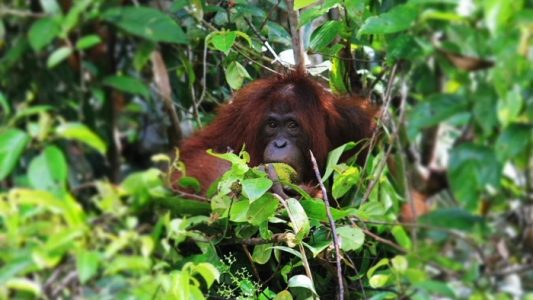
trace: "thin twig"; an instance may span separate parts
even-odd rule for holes
[[[151,57],[154,80],[160,95],[162,98],[165,109],[171,123],[171,131],[172,129],[171,140],[174,146],[178,146],[178,143],[181,139],[183,137],[178,116],[173,103],[171,94],[172,94],[170,83],[166,67],[166,66],[158,49],[152,52]]]
[[[1,7],[0,8],[0,17],[7,16],[23,17],[42,18],[48,16],[48,14],[44,13],[39,13],[23,10],[19,10],[8,8],[3,6]]]
[[[242,244],[242,247],[251,265],[253,273],[258,281],[258,282],[262,282],[258,271],[253,260],[251,253],[250,253],[246,244]]]
[[[296,66],[301,67],[305,65],[305,57],[302,38],[301,31],[298,26],[299,22],[299,11],[294,9],[294,0],[287,0],[288,16],[292,41],[292,46],[295,63]]]
[[[172,191],[178,194],[178,195],[183,197],[188,198],[191,200],[195,200],[209,203],[210,201],[209,199],[203,196],[195,194],[185,192],[178,190],[174,190]]]
[[[263,21],[259,27],[258,30],[261,31],[266,24],[272,14],[278,7],[281,1],[282,0],[278,0],[274,7],[270,10],[268,14]]]
[[[342,273],[341,259],[340,250],[340,246],[336,230],[335,222],[332,215],[328,197],[327,191],[322,181],[321,176],[316,159],[312,151],[310,150],[310,154],[311,160],[315,174],[321,188],[323,194],[326,211],[333,236],[333,242],[336,254],[337,277],[338,281],[338,299],[343,300],[344,298],[344,289]]]
[[[397,64],[395,64],[392,69],[389,78],[386,91],[385,90],[384,104],[380,111],[380,113],[377,122],[378,125],[383,123],[383,120],[385,116],[385,112],[387,111],[391,101],[392,89],[392,84],[395,78],[397,68]],[[364,174],[367,168],[368,162],[377,141],[377,137],[379,133],[379,125],[374,130],[368,145],[368,150],[363,167],[360,173]],[[357,187],[355,195],[358,195],[360,190],[362,187],[362,179]]]
[[[375,234],[369,230],[367,229],[363,229],[363,232],[367,235],[371,237],[375,240],[384,244],[386,244],[394,248],[403,254],[404,254],[407,252],[404,248],[389,240],[383,238]]]
[[[386,151],[384,156],[379,163],[377,170],[374,175],[374,178],[367,187],[364,195],[361,200],[360,205],[362,205],[369,197],[373,189],[379,181],[382,173],[383,172],[387,162],[387,158],[388,158],[391,152],[394,145],[394,141],[399,138],[400,130],[400,126],[394,126],[394,130],[390,137],[390,143]],[[399,117],[399,124],[403,123],[405,115],[405,108],[407,100],[407,88],[404,82],[402,85],[401,99]]]

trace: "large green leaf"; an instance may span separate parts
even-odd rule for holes
[[[96,150],[102,154],[105,154],[106,150],[106,145],[102,139],[97,135],[93,131],[83,124],[79,123],[66,123],[59,125],[56,129],[56,134],[61,137],[66,139],[73,140],[83,143],[91,147]]]
[[[39,19],[33,23],[28,33],[29,42],[31,46],[35,51],[39,51],[50,43],[59,33],[60,27],[56,20],[51,18],[43,18]]]
[[[417,104],[409,114],[408,119],[409,120],[408,127],[408,135],[411,140],[413,140],[421,129],[433,126],[441,122],[458,113],[465,111],[469,103],[463,96],[455,94],[435,94],[428,99]]]
[[[474,144],[463,144],[452,150],[449,165],[449,170],[448,177],[453,192],[458,201],[464,204],[467,209],[474,210],[477,208],[480,200],[480,193],[488,187],[499,188],[502,169],[502,164],[498,161],[494,150],[488,147]]]
[[[227,55],[228,54],[236,39],[237,35],[238,34],[234,31],[222,31],[218,32],[214,32],[212,35],[211,33],[209,40],[212,45],[218,50],[223,52]]]
[[[30,163],[28,171],[28,178],[31,185],[36,189],[52,192],[56,194],[63,192],[65,189],[68,173],[67,162],[61,150],[54,146],[48,146],[42,151],[40,155],[34,158]]]
[[[271,194],[267,193],[252,203],[250,205],[249,209],[247,213],[247,219],[250,224],[258,225],[266,221],[274,215],[279,205],[279,201]]]
[[[341,23],[338,21],[328,21],[316,30],[312,35],[309,47],[314,50],[319,50],[327,46],[334,40],[338,33],[341,27]]]
[[[337,229],[337,233],[340,238],[340,246],[342,250],[347,251],[356,250],[360,248],[363,244],[365,239],[365,235],[361,229],[357,227],[347,226],[343,226],[338,228]]]
[[[533,136],[533,130],[532,126],[523,124],[511,124],[501,133],[497,140],[496,145],[496,154],[502,163],[503,162],[516,156],[526,149],[532,142]]]
[[[187,37],[179,25],[169,16],[155,9],[144,7],[137,7],[127,6],[125,7],[117,7],[109,9],[102,14],[103,18],[124,30],[132,34],[137,35],[146,39],[157,42],[163,42],[183,44],[187,44]]]
[[[411,26],[418,16],[416,8],[409,5],[399,5],[394,7],[389,11],[378,16],[374,16],[367,18],[359,30],[357,34],[385,34],[403,31],[411,27]]]
[[[483,217],[476,216],[465,210],[460,208],[444,208],[433,211],[428,214],[421,217],[420,220],[421,223],[437,227],[440,227],[448,229],[454,229],[466,231],[471,231],[475,229],[477,225],[483,225],[484,221]]]
[[[12,172],[14,168],[19,161],[20,156],[28,144],[30,140],[29,135],[25,132],[18,129],[9,129],[5,131],[0,133],[0,181],[1,181]]]
[[[149,97],[149,90],[143,82],[138,79],[127,76],[109,76],[104,79],[102,83],[105,85],[110,86],[116,89],[127,93],[136,94],[140,95],[144,97]]]
[[[249,199],[251,203],[266,193],[270,189],[272,185],[272,181],[268,178],[262,177],[263,178],[258,178],[246,179],[242,181],[242,191],[245,196]]]

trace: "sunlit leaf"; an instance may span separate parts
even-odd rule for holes
[[[409,28],[418,17],[418,13],[415,7],[403,4],[405,5],[398,5],[392,8],[389,11],[378,16],[369,17],[359,29],[358,34],[388,34],[403,31]]]
[[[9,129],[0,133],[0,182],[11,173],[15,167],[18,162],[21,155],[28,144],[30,140],[30,138],[28,134],[18,129]]]
[[[71,140],[75,140],[79,142],[83,143],[91,147],[102,154],[105,154],[106,150],[106,145],[103,140],[90,129],[86,125],[79,123],[63,123],[56,128],[57,135],[63,138]]]
[[[105,11],[102,15],[103,18],[124,30],[132,34],[157,42],[163,42],[183,44],[187,44],[187,37],[181,28],[172,18],[158,10],[146,7],[140,7],[126,6],[124,7],[115,7]]]
[[[39,51],[52,42],[55,37],[59,34],[60,27],[56,20],[52,18],[41,18],[34,22],[29,30],[28,35],[29,42],[32,47],[35,51]]]

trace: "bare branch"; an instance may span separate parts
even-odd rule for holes
[[[330,205],[329,203],[327,191],[322,181],[321,176],[316,159],[312,151],[310,149],[310,155],[315,175],[318,181],[322,191],[326,208],[326,211],[333,236],[333,242],[336,254],[337,277],[338,281],[338,299],[344,300],[344,286],[343,281],[341,259],[340,250],[340,246],[336,230],[335,222],[332,216]]]

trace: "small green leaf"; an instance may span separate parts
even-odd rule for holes
[[[301,240],[308,235],[310,229],[310,225],[309,220],[305,211],[301,205],[299,201],[293,198],[289,198],[287,201],[288,208],[288,212],[291,222],[292,227],[296,235],[298,240]]]
[[[369,281],[369,285],[373,288],[378,288],[382,287],[386,285],[390,277],[390,275],[382,274],[377,274],[370,277]]]
[[[227,55],[228,54],[236,39],[237,35],[238,34],[234,31],[219,31],[210,36],[210,42],[215,48],[216,49],[223,52]]]
[[[106,150],[106,146],[103,140],[85,125],[80,123],[65,123],[60,125],[56,129],[56,134],[61,137],[66,139],[73,140],[83,143],[91,147],[100,153],[105,154]]]
[[[86,283],[89,280],[97,273],[99,265],[100,265],[101,257],[100,253],[93,251],[82,250],[77,254],[76,258],[76,262],[77,272],[79,279],[82,284]]]
[[[406,256],[398,255],[391,259],[392,267],[395,271],[401,274],[405,272],[406,271],[408,267],[408,263],[406,258],[404,257]]]
[[[109,76],[104,78],[102,83],[107,86],[109,86],[121,91],[128,93],[140,95],[147,98],[149,95],[149,91],[145,84],[141,80],[127,76]]]
[[[346,226],[341,227],[337,228],[337,233],[340,238],[340,246],[342,250],[347,251],[357,250],[364,244],[365,236],[363,232],[360,228],[356,227]]]
[[[313,32],[309,46],[309,48],[318,51],[323,48],[327,46],[334,40],[338,33],[341,27],[341,23],[338,21],[328,21]]]
[[[295,0],[294,3],[294,10],[297,10],[303,8],[312,4],[316,2],[318,0]]]
[[[39,51],[52,42],[55,37],[59,34],[60,28],[59,24],[54,19],[50,18],[43,18],[39,19],[33,23],[28,33],[28,37],[30,45],[35,51]]]
[[[310,278],[304,275],[296,275],[292,277],[291,277],[288,282],[288,287],[299,287],[307,289],[313,292],[313,294],[317,295],[313,283]]]
[[[340,158],[344,152],[353,149],[356,145],[357,144],[353,142],[349,142],[345,144],[340,146],[329,152],[327,160],[326,169],[322,178],[324,182],[328,179],[331,174],[333,174],[334,168],[337,164]]]
[[[208,288],[213,284],[215,280],[218,281],[220,277],[220,273],[217,268],[215,268],[212,264],[208,263],[200,263],[194,266],[194,273],[196,273],[200,274],[207,284],[207,288]]]
[[[8,280],[4,283],[6,288],[27,292],[33,294],[34,296],[38,298],[40,297],[42,293],[42,289],[40,285],[32,280],[25,278],[13,278]]]
[[[258,178],[246,179],[242,181],[242,191],[245,196],[250,200],[250,203],[252,203],[259,198],[265,194],[273,185],[272,181],[268,178],[262,177],[263,178]]]
[[[89,35],[87,36],[86,36],[77,41],[76,46],[77,49],[82,50],[92,47],[102,42],[101,38],[97,35]]]
[[[60,63],[66,59],[71,55],[73,51],[70,47],[65,46],[60,48],[59,48],[52,52],[48,58],[47,63],[47,67],[51,69],[52,68],[56,66]]]
[[[293,300],[293,298],[289,291],[285,290],[283,290],[277,294],[273,300]]]
[[[20,157],[24,150],[27,146],[30,140],[29,135],[25,132],[18,129],[9,129],[0,133],[0,181],[6,178],[13,170],[18,162]]]
[[[364,23],[358,31],[358,35],[365,34],[388,34],[403,31],[411,27],[412,23],[417,19],[418,13],[415,7],[403,4],[395,6],[389,11],[378,16],[373,16],[366,19]]]
[[[338,199],[345,195],[350,189],[356,185],[360,178],[360,172],[358,168],[353,166],[349,166],[344,170],[335,178],[332,188],[332,194],[335,199]]]
[[[254,248],[252,256],[254,262],[258,263],[259,264],[264,264],[268,262],[271,256],[272,252],[272,248],[273,244],[262,244],[260,245],[256,245]]]
[[[130,33],[155,42],[163,42],[183,44],[187,44],[187,37],[181,28],[172,18],[158,10],[146,7],[140,7],[127,6],[123,7],[115,7],[103,12],[102,17],[120,28]]]
[[[243,84],[244,83],[244,79],[248,78],[249,79],[251,78],[247,71],[246,70],[240,63],[236,61],[232,61],[225,70],[225,74],[226,80],[232,89],[239,89]]]
[[[402,226],[396,225],[391,230],[391,232],[396,241],[399,245],[405,249],[409,250],[412,248],[412,244],[411,240],[405,230]]]

